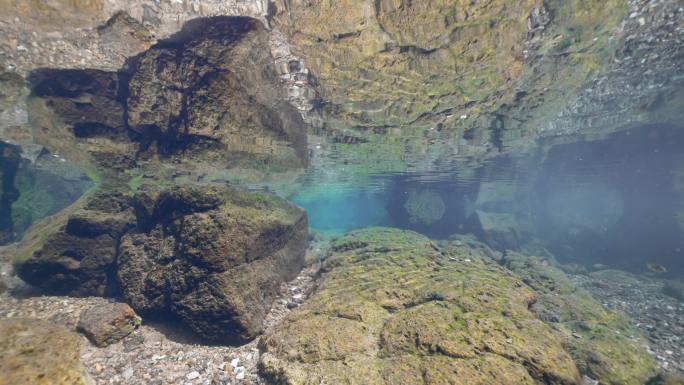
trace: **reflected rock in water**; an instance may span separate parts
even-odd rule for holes
[[[408,196],[404,204],[404,207],[409,216],[409,221],[412,223],[416,223],[428,225],[437,222],[442,219],[446,210],[446,206],[442,197],[439,193],[428,189],[418,190],[413,189],[408,191]]]

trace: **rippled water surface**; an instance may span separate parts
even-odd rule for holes
[[[446,239],[456,233],[472,233],[498,249],[546,248],[563,262],[573,262],[589,266],[603,264],[635,271],[645,271],[648,264],[661,264],[670,272],[683,272],[684,220],[684,133],[669,127],[651,126],[622,131],[605,139],[547,146],[541,143],[540,150],[523,156],[500,155],[475,164],[467,159],[454,161],[449,167],[436,167],[431,173],[412,173],[377,174],[359,181],[351,175],[332,176],[315,170],[305,176],[305,186],[292,200],[308,210],[312,228],[328,235],[373,225],[384,225],[412,229],[437,239]]]

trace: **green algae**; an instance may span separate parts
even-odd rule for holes
[[[288,35],[320,82],[322,95],[326,101],[322,108],[326,133],[330,139],[344,143],[344,138],[355,137],[355,142],[334,146],[335,151],[344,161],[344,169],[357,174],[404,171],[409,165],[426,167],[433,159],[452,157],[455,147],[469,152],[468,145],[503,148],[512,145],[524,145],[540,126],[557,116],[571,99],[592,80],[609,69],[617,43],[620,23],[626,18],[627,5],[625,0],[526,1],[513,7],[502,1],[476,3],[452,0],[398,6],[393,3],[373,3],[363,0],[340,3],[312,2],[279,4],[273,22]],[[530,29],[532,15],[541,13],[542,31]],[[495,116],[504,116],[503,124],[496,128],[482,123]],[[362,11],[375,8],[374,14]]]
[[[532,309],[542,319],[558,328],[564,336],[567,348],[582,372],[598,380],[603,384],[621,384],[630,385],[642,384],[656,373],[656,363],[646,350],[646,343],[640,332],[626,315],[606,309],[585,291],[577,288],[572,284],[563,271],[542,259],[509,252],[504,258],[503,264],[520,276],[522,280],[540,294]]]
[[[512,274],[491,261],[462,253],[448,253],[418,233],[386,228],[371,228],[353,232],[330,242],[331,255],[324,260],[318,290],[302,307],[292,312],[279,328],[263,337],[260,344],[262,351],[261,372],[273,383],[292,384],[335,383],[362,384],[400,384],[420,373],[434,384],[496,384],[579,383],[579,375],[570,357],[563,349],[554,330],[533,316],[528,307],[535,299],[535,293]]]

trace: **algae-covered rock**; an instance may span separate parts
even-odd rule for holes
[[[100,192],[86,198],[84,206],[76,209],[68,218],[65,224],[52,234],[46,234],[47,238],[38,249],[25,259],[16,261],[17,274],[25,281],[50,293],[80,295],[112,295],[118,293],[118,286],[116,280],[116,259],[117,247],[120,237],[135,225],[135,217],[128,198],[121,193],[111,192]]]
[[[80,359],[80,345],[81,339],[78,335],[52,323],[40,320],[19,318],[0,319],[0,377],[0,385],[84,385],[92,383],[81,364]]]
[[[160,191],[153,186],[143,186],[134,198],[138,220],[138,229],[122,237],[118,262],[118,276],[125,298],[137,311],[149,313],[170,313],[179,317],[193,330],[205,338],[230,342],[242,342],[253,338],[261,332],[265,315],[270,308],[281,284],[294,278],[303,265],[307,234],[307,217],[304,211],[274,196],[260,193],[250,193],[233,188],[195,187],[178,187]]]
[[[520,244],[519,224],[514,215],[507,213],[493,213],[476,210],[475,213],[476,222],[478,226],[478,231],[481,235],[482,239],[491,247],[500,250],[512,249],[517,250]]]
[[[261,373],[272,384],[410,384],[417,383],[440,384],[579,384],[580,376],[571,357],[563,348],[560,335],[534,315],[528,308],[536,299],[536,294],[517,277],[489,259],[442,251],[425,237],[413,232],[394,229],[375,228],[357,231],[333,241],[331,251],[322,268],[323,275],[316,292],[304,305],[291,313],[281,325],[261,339]]]
[[[129,305],[122,303],[106,303],[108,304],[97,305],[85,310],[81,315],[78,322],[77,330],[84,334],[91,342],[97,346],[103,347],[115,343],[133,332],[140,324],[141,320]]]
[[[521,277],[523,281],[539,293],[539,298],[531,308],[540,318],[561,331],[565,339],[564,343],[582,373],[604,384],[619,385],[642,384],[656,372],[656,363],[647,351],[645,341],[639,331],[624,314],[607,310],[586,291],[576,288],[561,269],[540,258],[509,252],[504,257],[503,264]]]

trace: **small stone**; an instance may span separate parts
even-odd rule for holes
[[[231,361],[231,365],[233,368],[237,368],[239,364],[240,361],[239,358],[235,358]]]
[[[96,346],[103,347],[119,341],[128,335],[140,325],[141,319],[136,314],[130,306],[124,303],[109,303],[101,305],[96,305],[84,311],[80,318],[77,326],[77,330],[82,333]]]
[[[236,379],[241,380],[243,380],[244,379],[246,374],[245,369],[244,367],[238,367],[236,371]]]
[[[200,376],[199,372],[195,371],[194,371],[187,374],[186,377],[189,380],[193,380],[199,378]]]
[[[122,374],[122,377],[126,380],[128,380],[133,376],[134,372],[133,368],[132,367],[128,367]]]

